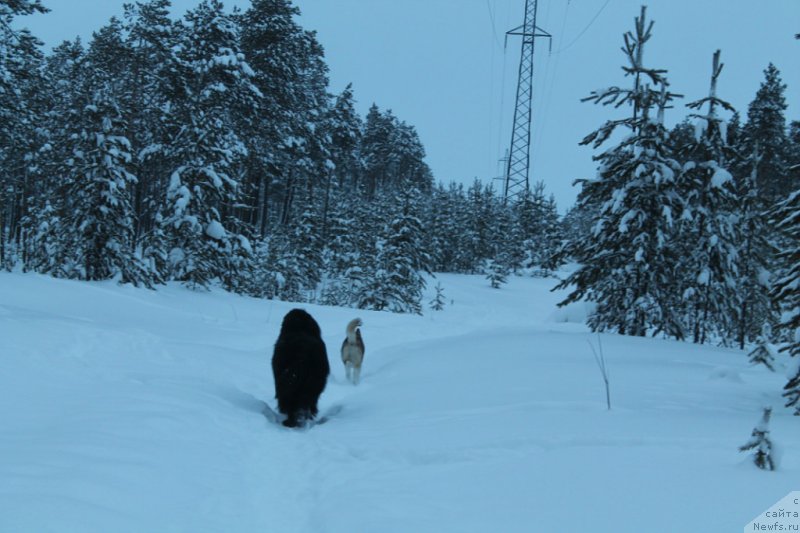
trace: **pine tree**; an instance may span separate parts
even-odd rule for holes
[[[757,185],[760,197],[766,207],[785,197],[792,191],[789,181],[786,157],[787,144],[785,112],[786,106],[785,95],[786,85],[782,82],[779,71],[771,62],[764,71],[765,79],[748,108],[747,122],[743,130],[743,142],[748,152],[757,151],[760,155],[756,172],[758,179]]]
[[[20,233],[27,236],[24,248],[25,269],[63,277],[70,276],[65,269],[68,262],[65,255],[70,248],[59,243],[59,238],[63,234],[62,219],[69,202],[66,178],[72,170],[69,164],[74,155],[72,151],[78,114],[74,111],[89,105],[90,94],[85,90],[85,51],[79,39],[71,42],[66,42],[54,48],[41,67],[41,74],[36,91],[41,97],[37,130],[44,133],[41,146],[31,162],[35,161],[37,172],[28,181],[30,189],[27,195],[27,207],[21,218]]]
[[[247,191],[252,195],[249,203],[254,206],[256,234],[264,235],[267,231],[271,207],[280,223],[287,224],[316,200],[316,189],[325,185],[329,166],[328,140],[323,133],[328,104],[327,85],[327,67],[323,60],[323,51],[313,32],[303,30],[293,19],[300,11],[288,0],[255,0],[249,9],[236,18],[240,28],[242,49],[254,73],[253,82],[262,95],[257,107],[249,104],[237,108],[243,117],[241,129],[248,133],[243,139],[248,149],[245,183]]]
[[[390,167],[391,185],[392,190],[400,189],[413,188],[423,193],[429,193],[433,186],[433,177],[430,169],[424,160],[426,155],[424,147],[414,127],[403,121],[399,121],[395,119],[392,124]]]
[[[119,276],[121,281],[136,284],[150,285],[150,278],[145,266],[133,250],[132,241],[133,218],[130,193],[137,178],[128,170],[131,161],[130,144],[124,135],[125,124],[116,105],[99,92],[92,101],[75,120],[82,128],[73,135],[73,160],[70,173],[67,177],[69,206],[64,212],[59,244],[67,248],[73,276],[87,280],[104,280]]]
[[[772,410],[769,407],[764,409],[762,418],[758,425],[753,429],[751,438],[747,443],[740,447],[740,451],[756,450],[753,458],[756,466],[761,469],[773,471],[775,468],[773,457],[772,443],[769,437],[769,422]]]
[[[352,84],[348,84],[342,93],[338,95],[328,114],[329,124],[328,132],[331,138],[331,157],[335,167],[336,182],[340,188],[351,184],[351,190],[356,189],[361,172],[361,161],[358,149],[362,137],[363,123],[356,111]]]
[[[342,93],[336,98],[335,102],[327,114],[324,121],[324,130],[320,133],[329,139],[329,151],[331,167],[326,173],[325,192],[322,213],[322,238],[326,239],[329,234],[329,215],[335,191],[341,190],[346,187],[348,200],[352,201],[358,194],[359,189],[358,182],[361,170],[361,160],[358,152],[358,148],[362,133],[362,122],[355,109],[352,86],[348,85]]]
[[[253,72],[239,50],[237,30],[230,16],[224,13],[222,4],[217,0],[205,0],[186,15],[187,28],[178,55],[182,63],[185,97],[175,115],[183,124],[173,143],[171,156],[179,165],[172,171],[167,192],[169,208],[165,218],[165,229],[172,243],[170,254],[171,268],[175,278],[193,287],[207,287],[213,279],[230,274],[231,265],[237,263],[231,255],[245,238],[237,229],[232,219],[233,209],[240,195],[240,188],[233,173],[236,162],[247,155],[247,150],[237,135],[230,120],[230,110],[254,101],[260,94],[250,81]]]
[[[32,194],[33,171],[35,154],[44,140],[38,138],[37,132],[40,120],[34,101],[40,98],[43,81],[39,75],[42,58],[41,42],[26,30],[16,30],[14,22],[16,17],[49,11],[38,0],[0,1],[0,269],[9,267],[18,260],[17,253],[10,249],[20,247],[22,234],[21,219],[27,215],[28,201]]]
[[[377,105],[373,103],[368,112],[365,119],[364,131],[359,150],[363,159],[364,168],[363,173],[365,189],[368,198],[372,198],[389,180],[389,166],[391,150],[391,132],[393,125],[393,117],[389,111],[385,114],[380,111]]]
[[[178,46],[178,27],[169,14],[170,0],[144,0],[124,5],[124,45],[126,52],[125,72],[121,79],[126,85],[127,113],[129,124],[129,135],[133,156],[132,167],[138,179],[133,196],[135,216],[135,243],[151,257],[166,257],[168,249],[158,249],[167,244],[163,224],[164,203],[170,174],[176,165],[170,158],[171,139],[182,125],[173,112],[180,107],[179,103],[185,96],[181,89],[180,61],[176,53]],[[160,259],[152,263],[160,278],[168,275],[165,261]],[[120,62],[120,58],[112,57],[112,61]]]
[[[695,343],[704,343],[712,336],[722,338],[733,329],[730,318],[736,314],[736,284],[740,236],[733,176],[729,170],[735,155],[726,138],[726,122],[718,115],[718,110],[734,112],[732,105],[717,96],[717,81],[723,67],[719,60],[719,49],[714,55],[709,96],[686,105],[690,108],[699,110],[707,104],[707,111],[704,115],[696,114],[689,115],[696,120],[695,136],[680,148],[684,163],[681,177],[682,195],[686,203],[680,222],[679,240],[685,244],[679,269],[687,279],[683,297],[689,307],[689,326]]]
[[[668,92],[663,70],[646,68],[642,63],[643,47],[650,38],[653,23],[645,24],[645,7],[636,19],[635,33],[626,32],[624,50],[630,65],[622,69],[635,79],[633,89],[611,88],[593,92],[587,99],[601,104],[628,105],[633,108],[632,116],[621,120],[610,121],[581,141],[599,148],[621,126],[632,132],[619,145],[594,157],[601,165],[596,180],[585,180],[578,201],[581,206],[601,206],[590,240],[570,243],[567,252],[581,264],[580,268],[558,285],[556,289],[575,288],[559,306],[585,298],[598,303],[597,310],[588,320],[593,331],[614,330],[623,334],[642,336],[651,331],[682,339],[684,334],[674,286],[678,258],[671,235],[683,207],[677,185],[678,165],[666,144],[667,132],[663,125],[663,111],[676,95]]]

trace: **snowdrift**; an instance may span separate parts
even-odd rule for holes
[[[294,304],[234,296],[220,291],[192,292],[177,285],[151,291],[105,283],[78,283],[34,275],[0,274],[0,531],[162,532],[243,531],[308,532],[531,532],[721,532],[738,531],[757,514],[795,488],[800,477],[800,424],[780,402],[784,375],[748,366],[745,354],[732,350],[660,340],[601,335],[601,343],[610,372],[612,411],[606,410],[604,386],[587,341],[598,341],[580,322],[585,309],[557,310],[552,280],[515,278],[497,291],[482,277],[439,275],[448,303],[443,311],[410,316],[303,305],[321,325],[333,371],[319,409],[332,414],[327,423],[303,431],[289,430],[267,421],[264,406],[276,407],[268,359],[283,316]],[[765,405],[773,405],[772,438],[783,452],[776,472],[761,472],[736,448],[745,442]],[[347,383],[338,353],[347,321],[361,315],[366,352],[361,385]]]

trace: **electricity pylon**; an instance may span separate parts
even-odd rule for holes
[[[504,202],[529,190],[530,156],[533,87],[534,47],[535,39],[542,36],[552,40],[551,35],[540,28],[536,26],[538,0],[526,0],[524,24],[505,33],[507,41],[509,35],[522,37],[522,41],[515,109],[511,141],[505,175],[504,192]]]

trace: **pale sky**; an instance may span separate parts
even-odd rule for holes
[[[339,92],[352,81],[362,116],[373,102],[416,127],[427,150],[427,161],[438,181],[470,183],[475,176],[485,181],[500,175],[498,160],[509,145],[520,44],[513,36],[504,50],[504,32],[523,23],[524,0],[294,0],[302,13],[299,21],[305,29],[316,30],[330,68],[331,92]],[[623,112],[579,102],[594,89],[612,85],[628,85],[622,74],[622,34],[633,28],[633,18],[639,14],[641,0],[540,0],[537,25],[554,36],[550,53],[547,40],[537,40],[532,137],[532,181],[545,181],[547,191],[555,194],[561,213],[574,202],[577,191],[571,185],[574,178],[595,176],[596,168],[590,148],[577,146],[584,136],[610,118],[619,118]],[[655,21],[653,36],[645,49],[645,65],[667,69],[672,91],[687,95],[666,116],[671,125],[686,116],[685,103],[707,95],[712,54],[720,47],[725,65],[719,84],[718,95],[728,100],[744,115],[763,77],[763,70],[771,60],[780,70],[787,86],[787,120],[800,119],[800,42],[792,37],[800,31],[800,0],[650,0],[647,16]],[[42,0],[52,11],[23,21],[49,48],[78,34],[87,39],[113,15],[121,15],[123,0]],[[178,15],[197,4],[198,0],[172,0]],[[249,0],[226,0],[226,6],[248,7]]]

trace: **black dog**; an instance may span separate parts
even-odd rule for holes
[[[288,417],[282,424],[288,427],[295,427],[315,417],[318,411],[317,406],[318,399],[325,387],[330,368],[325,345],[321,337],[321,331],[318,324],[310,314],[300,309],[293,309],[284,317],[280,333],[275,345],[272,363],[278,409]]]

